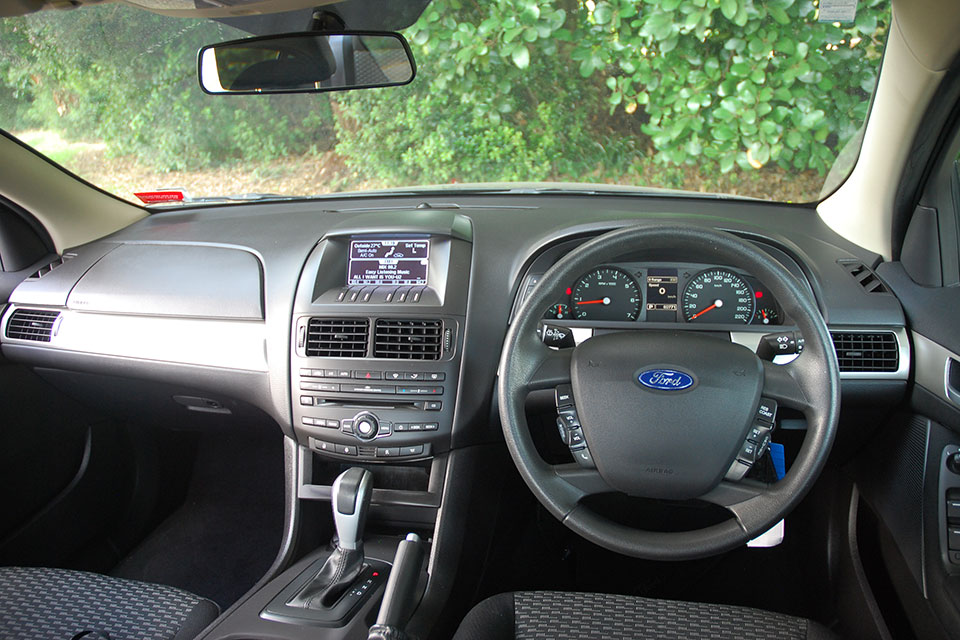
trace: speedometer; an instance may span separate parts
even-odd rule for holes
[[[686,284],[682,297],[682,308],[685,320],[689,322],[706,322],[713,323],[746,324],[752,320],[754,313],[754,293],[751,287],[742,277],[727,269],[713,268],[698,273]]]
[[[637,320],[642,304],[642,295],[635,279],[626,271],[613,267],[600,267],[586,274],[577,281],[571,292],[571,307],[574,318],[594,320]]]

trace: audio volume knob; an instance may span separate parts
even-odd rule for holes
[[[371,440],[376,436],[379,430],[379,422],[377,417],[371,413],[364,412],[356,415],[354,418],[354,430],[357,437],[362,440]]]

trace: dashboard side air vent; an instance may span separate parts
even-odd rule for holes
[[[365,319],[335,318],[316,318],[310,318],[308,325],[305,352],[307,357],[328,357],[357,358],[366,356],[369,333],[369,320]]]
[[[437,360],[441,357],[443,328],[441,319],[421,320],[377,319],[374,342],[374,357],[382,358],[416,360]]]
[[[53,329],[55,323],[61,312],[56,311],[32,309],[21,309],[14,310],[9,319],[6,329],[6,338],[25,340],[40,342],[50,342],[52,337]]]
[[[831,332],[839,365],[840,372],[896,372],[899,367],[899,351],[896,336],[891,332],[878,332],[874,333],[856,332]]]
[[[890,293],[889,289],[871,269],[859,261],[853,260],[839,260],[838,263],[842,267],[855,279],[866,292],[871,293]]]

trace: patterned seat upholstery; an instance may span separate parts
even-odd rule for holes
[[[700,637],[718,640],[825,640],[836,637],[821,625],[805,619],[742,607],[663,600],[617,595],[544,591],[499,594],[479,604],[466,616],[453,640],[692,640]]]
[[[188,640],[193,638],[218,616],[219,609],[213,602],[173,587],[70,570],[27,567],[2,567],[0,571],[0,637],[4,640],[68,640],[86,631],[101,632],[92,637],[108,637],[112,640]]]

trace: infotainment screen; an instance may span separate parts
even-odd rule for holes
[[[429,240],[370,239],[366,240],[351,240],[348,273],[348,285],[426,285],[429,261]]]

